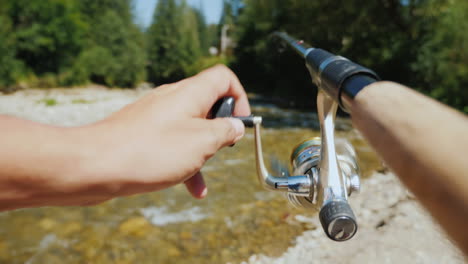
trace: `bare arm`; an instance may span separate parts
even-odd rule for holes
[[[237,100],[235,115],[250,115],[250,110],[247,98],[243,88],[234,74],[224,66],[217,66],[192,77],[173,84],[161,86],[136,102],[125,107],[104,120],[88,126],[72,128],[64,128],[45,125],[0,115],[0,210],[53,205],[87,205],[96,204],[115,197],[159,190],[184,182],[191,194],[199,199],[206,195],[206,187],[199,171],[205,162],[221,148],[232,144],[240,139],[244,132],[244,126],[240,120],[229,118],[207,120],[206,116],[215,102],[225,96],[234,96]]]
[[[57,205],[74,204],[73,199],[63,199],[67,195],[78,191],[74,188],[81,188],[79,182],[83,180],[84,172],[89,160],[93,158],[90,154],[94,152],[94,148],[89,148],[85,141],[84,129],[69,129],[49,126],[5,116],[0,116],[0,126],[2,130],[0,141],[0,210],[47,205]]]
[[[468,221],[468,117],[436,101],[399,84],[388,82],[377,82],[363,89],[348,106],[351,111],[353,125],[360,130],[366,138],[387,164],[399,177],[438,221],[464,252],[468,255],[468,230],[466,225]]]

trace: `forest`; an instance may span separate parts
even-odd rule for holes
[[[248,92],[290,101],[298,105],[307,104],[316,93],[302,61],[293,53],[279,46],[270,38],[272,31],[284,31],[313,45],[344,56],[376,71],[382,79],[395,81],[412,87],[442,102],[468,113],[468,12],[468,0],[371,0],[364,3],[358,0],[334,1],[302,0],[225,0],[223,12],[218,24],[207,25],[202,11],[187,4],[186,0],[158,0],[152,22],[148,28],[142,28],[135,23],[134,2],[130,0],[0,0],[0,90],[5,92],[30,88],[72,87],[94,83],[112,87],[132,88],[143,82],[149,82],[155,85],[179,80],[217,63],[226,63],[237,73]],[[228,28],[229,46],[224,51],[220,38],[224,28]],[[209,52],[210,47],[216,47],[219,52],[215,55]]]

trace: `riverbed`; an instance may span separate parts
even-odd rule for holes
[[[316,213],[309,210],[295,208],[289,205],[283,195],[262,190],[256,179],[254,162],[253,131],[248,129],[244,139],[231,148],[223,149],[204,166],[203,171],[209,190],[208,198],[200,201],[192,199],[183,186],[177,186],[169,190],[115,199],[98,206],[90,207],[36,208],[0,213],[0,263],[238,263],[464,263],[464,259],[412,196],[385,167],[358,132],[352,128],[350,120],[339,117],[337,137],[349,140],[356,147],[363,176],[363,192],[350,199],[360,225],[359,233],[350,242],[338,243],[328,240],[319,226]],[[76,126],[95,122],[148,93],[149,89],[126,90],[87,87],[71,89],[28,90],[0,96],[0,114],[8,114],[44,123],[65,126]],[[253,112],[263,115],[266,123],[262,133],[265,156],[271,155],[288,162],[291,149],[301,141],[319,135],[317,117],[314,113],[280,108],[271,104],[253,104]]]

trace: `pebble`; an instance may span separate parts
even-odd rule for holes
[[[169,247],[167,250],[167,254],[171,257],[179,257],[181,254],[181,252],[177,247],[173,246],[174,247]]]
[[[70,235],[79,231],[82,229],[82,225],[78,222],[71,222],[66,224],[64,224],[66,225],[62,228],[61,233],[66,236]]]
[[[190,232],[181,232],[180,234],[180,238],[183,240],[187,240],[192,239],[192,233]]]
[[[44,218],[39,222],[39,226],[43,229],[47,231],[52,230],[57,224],[57,222],[55,220],[47,218]]]
[[[4,242],[0,241],[0,256],[4,256],[9,254],[7,254],[8,252],[8,247],[6,243],[7,242]]]
[[[152,229],[152,227],[148,221],[143,217],[135,217],[127,220],[126,220],[119,225],[119,232],[123,234],[128,235],[139,236],[139,237],[143,236],[147,233],[149,229]]]

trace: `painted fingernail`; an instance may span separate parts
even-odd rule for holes
[[[205,187],[200,195],[201,199],[202,198],[206,197],[208,191],[209,190]]]

